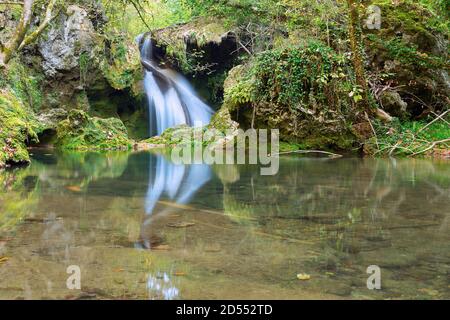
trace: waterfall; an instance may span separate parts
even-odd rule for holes
[[[150,121],[150,130],[154,132],[153,126],[156,125],[156,134],[161,135],[166,129],[184,124],[192,127],[203,126],[209,124],[213,112],[212,109],[199,98],[190,84],[182,75],[171,69],[159,67],[153,56],[153,44],[151,39],[147,36],[142,42],[143,34],[137,38],[138,43],[142,43],[141,50],[141,62],[145,69],[144,84],[145,91],[148,98]]]

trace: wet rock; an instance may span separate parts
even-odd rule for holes
[[[60,108],[56,108],[54,109],[50,109],[42,111],[37,115],[37,119],[42,126],[46,129],[56,129],[57,126],[59,122],[67,118],[68,113],[67,110]]]
[[[384,110],[392,116],[399,117],[401,118],[407,115],[407,109],[408,105],[402,98],[398,92],[392,91],[386,91],[381,95],[380,99],[383,109]]]

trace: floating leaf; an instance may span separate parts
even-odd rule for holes
[[[6,262],[11,258],[4,256],[2,257],[0,257],[0,265]]]
[[[309,274],[301,273],[299,274],[297,274],[297,279],[304,281],[312,279],[311,278],[311,276]]]
[[[65,188],[70,191],[75,192],[81,192],[81,187],[79,186],[66,186]]]

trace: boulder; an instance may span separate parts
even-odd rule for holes
[[[116,118],[103,119],[95,117],[91,117],[82,110],[71,110],[67,118],[59,123],[56,130],[56,138],[55,145],[61,149],[76,150],[127,150],[131,148],[133,143],[129,138],[125,127],[121,120]]]

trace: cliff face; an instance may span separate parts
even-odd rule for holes
[[[100,133],[107,129],[107,135],[99,134],[100,144],[108,150],[107,144],[112,141],[108,131],[114,131],[114,139],[122,141],[119,148],[128,147],[130,143],[128,134],[140,139],[147,136],[147,124],[144,100],[140,97],[139,78],[141,74],[138,48],[134,43],[124,43],[119,46],[110,38],[117,40],[118,36],[104,33],[106,18],[102,7],[97,5],[97,1],[85,1],[84,4],[70,4],[59,11],[57,15],[36,42],[24,48],[0,73],[0,111],[2,115],[2,133],[0,137],[0,166],[29,161],[27,145],[36,143],[40,137],[43,143],[54,142],[60,122],[64,120],[70,121],[70,111],[83,110],[89,123],[103,124],[90,126]],[[14,9],[7,8],[0,11],[0,41],[5,43],[18,23],[18,16]],[[96,116],[106,118],[105,123],[96,120]],[[119,130],[111,130],[109,123],[113,124]],[[18,122],[17,129],[13,128],[14,121]],[[33,21],[33,25],[38,23],[36,15]],[[126,129],[123,122],[129,125]],[[109,148],[119,147],[115,145]]]

